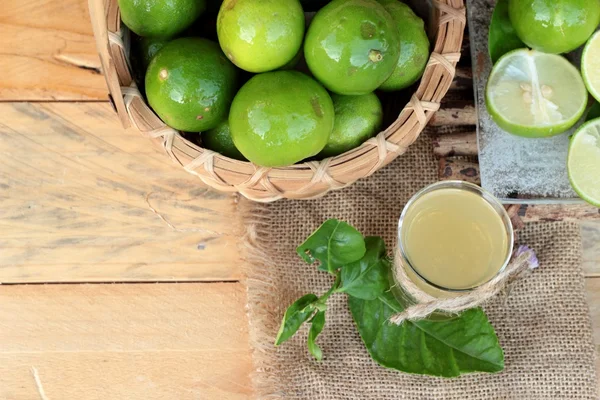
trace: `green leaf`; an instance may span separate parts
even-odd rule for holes
[[[297,300],[291,305],[287,309],[283,318],[275,343],[276,346],[284,342],[293,336],[297,332],[301,325],[309,319],[314,314],[315,310],[314,304],[318,301],[318,297],[314,294],[307,294]]]
[[[388,287],[389,262],[386,258],[386,253],[385,244],[380,237],[367,237],[365,240],[367,250],[365,254],[360,260],[349,264],[341,269],[341,286],[335,291],[344,292],[352,296],[367,300],[371,300],[376,298],[385,291]]]
[[[489,30],[488,43],[488,47],[492,63],[496,63],[497,60],[505,54],[516,49],[527,47],[518,36],[509,18],[508,6],[509,0],[498,0],[492,16]]]
[[[498,372],[504,369],[504,356],[493,328],[484,312],[479,308],[466,311],[456,318],[445,321],[432,321],[424,320],[412,322],[408,321],[399,326],[392,324],[387,320],[394,314],[403,309],[390,291],[386,292],[373,300],[364,300],[354,297],[348,297],[349,307],[362,339],[369,353],[374,360],[383,366],[405,372],[446,377],[455,377],[465,373],[478,372]]]
[[[324,223],[302,244],[297,249],[298,254],[308,263],[312,264],[318,259],[321,264],[318,269],[332,273],[342,266],[358,260],[364,256],[366,250],[364,240],[362,234],[348,224],[334,219],[330,219]]]
[[[315,315],[311,321],[311,327],[309,331],[308,338],[308,348],[310,352],[318,361],[322,361],[322,351],[320,347],[315,343],[317,336],[322,332],[325,322],[325,311],[318,311]]]
[[[594,101],[588,112],[585,118],[586,122],[591,120],[593,119],[600,118],[600,103]]]

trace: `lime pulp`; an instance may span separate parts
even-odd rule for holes
[[[578,70],[562,56],[525,49],[520,49],[508,53],[499,59],[490,75],[486,90],[486,105],[491,116],[501,128],[513,134],[528,137],[548,137],[564,132],[574,126],[584,112],[587,104],[587,91]]]
[[[584,81],[590,93],[596,100],[600,102],[600,31],[598,31],[590,38],[585,47],[582,56],[582,61],[581,68]]]
[[[600,207],[600,119],[596,119],[588,122],[581,126],[576,132],[571,139],[569,150],[567,165],[568,173],[571,184],[576,193],[583,199],[596,207]]]

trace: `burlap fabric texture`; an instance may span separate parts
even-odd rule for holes
[[[438,179],[429,136],[425,132],[409,152],[386,168],[346,189],[313,201],[282,201],[268,205],[248,204],[247,275],[250,329],[255,369],[253,380],[257,398],[266,399],[403,399],[426,400],[430,399],[477,400],[506,399],[530,400],[543,399],[598,399],[595,365],[595,353],[580,261],[580,238],[578,225],[570,223],[539,223],[527,225],[519,234],[519,243],[528,245],[537,252],[540,267],[526,279],[513,286],[508,298],[496,298],[485,307],[505,352],[505,371],[497,374],[473,374],[454,379],[447,379],[405,374],[383,368],[371,360],[361,340],[348,310],[345,295],[334,295],[329,301],[325,328],[318,341],[324,351],[324,360],[318,363],[309,355],[306,345],[307,328],[302,328],[294,338],[275,349],[273,343],[285,308],[299,297],[307,293],[321,294],[331,286],[331,276],[303,263],[294,249],[327,218],[336,218],[348,221],[366,235],[382,236],[390,250],[396,245],[397,221],[404,204],[418,190]]]

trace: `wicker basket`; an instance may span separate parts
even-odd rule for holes
[[[286,167],[270,168],[260,167],[248,162],[233,160],[212,151],[202,148],[188,140],[177,131],[165,125],[149,107],[135,86],[128,60],[129,35],[125,26],[121,24],[117,0],[89,0],[90,12],[99,54],[113,104],[124,126],[137,130],[160,145],[174,161],[212,187],[224,191],[236,191],[253,200],[264,202],[274,201],[282,198],[309,199],[321,196],[331,190],[345,187],[359,179],[370,175],[406,151],[407,147],[414,142],[429,120],[438,108],[454,77],[455,67],[460,57],[460,52],[466,20],[463,0],[419,0],[419,4],[428,6],[430,32],[433,44],[431,57],[416,92],[410,98],[404,99],[399,95],[400,107],[390,108],[394,116],[386,129],[357,148],[338,156],[320,161],[307,162]]]

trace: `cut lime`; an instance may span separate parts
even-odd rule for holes
[[[600,31],[598,31],[590,38],[585,47],[582,56],[582,61],[581,68],[584,81],[589,91],[596,100],[600,102]]]
[[[568,156],[567,166],[570,181],[573,188],[582,199],[597,207],[600,207],[600,119],[595,119],[584,124],[578,129],[571,139]]]
[[[499,59],[490,75],[486,90],[486,105],[495,122],[503,129],[513,134],[528,137],[548,137],[564,132],[573,126],[584,113],[587,102],[587,91],[578,70],[563,57],[525,49],[520,49],[508,53]]]

